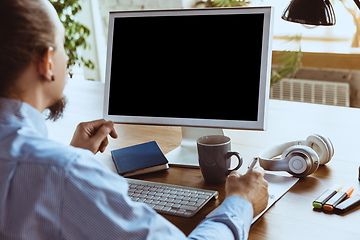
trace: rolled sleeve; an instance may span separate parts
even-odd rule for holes
[[[188,239],[233,239],[240,240],[247,239],[249,231],[253,217],[253,209],[251,203],[244,199],[235,196],[231,196],[226,198],[222,204],[219,207],[209,214],[189,236]]]

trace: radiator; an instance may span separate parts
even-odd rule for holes
[[[272,99],[302,102],[320,104],[328,105],[350,107],[350,88],[349,83],[337,82],[317,81],[313,80],[291,79],[284,79],[272,85],[270,92],[270,98]]]

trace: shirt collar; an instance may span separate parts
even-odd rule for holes
[[[48,137],[48,133],[45,121],[44,115],[38,110],[27,103],[23,102],[13,99],[0,97],[0,122],[3,123],[5,122],[11,124],[19,124],[23,126],[28,126],[37,131],[42,137],[46,138]]]

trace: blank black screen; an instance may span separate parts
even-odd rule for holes
[[[264,14],[237,14],[231,15],[168,16],[116,18],[114,22],[110,87],[109,115],[165,117],[233,120],[256,121],[258,112],[259,88]]]

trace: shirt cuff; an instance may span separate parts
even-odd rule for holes
[[[228,196],[219,207],[214,210],[209,214],[208,214],[206,218],[212,218],[217,216],[226,214],[228,217],[236,219],[236,218],[240,220],[241,221],[233,221],[236,222],[241,222],[243,223],[246,230],[249,231],[253,218],[253,209],[252,204],[248,201],[242,198],[235,196]]]

